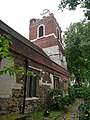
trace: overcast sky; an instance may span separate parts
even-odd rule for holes
[[[75,11],[69,12],[71,11],[66,10],[63,12],[62,13],[59,9],[58,11],[58,5],[60,0],[0,0],[0,19],[15,30],[22,35],[27,38],[29,38],[29,23],[30,19],[35,18],[41,18],[40,12],[41,13],[42,13],[44,9],[49,9],[51,13],[54,13],[54,15],[62,30],[63,31],[65,31],[67,26],[69,26],[71,22],[74,23],[72,22],[77,22],[83,19],[83,14],[82,9],[79,9],[79,8]]]

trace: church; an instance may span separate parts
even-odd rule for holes
[[[32,76],[28,76],[20,75],[22,76],[12,75],[10,76],[8,73],[0,76],[0,114],[3,113],[7,113],[11,112],[22,113],[23,110],[25,114],[26,113],[30,113],[34,111],[42,109],[45,105],[46,99],[47,90],[50,88],[54,89],[57,88],[63,88],[63,95],[69,94],[68,93],[68,85],[70,77],[67,69],[67,65],[65,57],[64,49],[61,35],[62,31],[53,14],[46,10],[45,10],[42,16],[42,19],[38,19],[34,18],[30,19],[29,32],[29,39],[27,39],[14,30],[2,21],[0,19],[0,33],[1,35],[5,34],[10,35],[10,36],[12,40],[12,44],[10,44],[10,50],[11,56],[15,57],[14,58],[14,62],[15,66],[22,66],[25,70],[30,71],[34,74],[35,74],[35,76],[31,75]],[[8,58],[5,59],[1,61],[0,62],[0,67],[2,68],[9,63]]]

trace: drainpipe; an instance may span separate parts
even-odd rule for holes
[[[23,103],[22,114],[24,114],[25,109],[25,105],[26,93],[26,88],[27,76],[26,74],[28,69],[28,58],[25,58],[25,62],[26,70],[25,75],[24,88],[24,97],[23,95],[24,99],[23,97]]]

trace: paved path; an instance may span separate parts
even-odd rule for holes
[[[63,117],[60,117],[56,119],[58,120],[79,120],[79,116],[78,107],[79,106],[81,102],[78,100],[76,100],[76,101],[70,108],[67,112],[67,113],[64,114]]]

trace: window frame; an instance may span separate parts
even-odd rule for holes
[[[26,89],[26,99],[29,98],[37,98],[38,96],[38,92],[39,80],[38,75],[40,71],[36,70],[37,69],[33,69],[29,67],[28,66],[28,71],[32,72],[32,73],[36,75],[34,76],[35,75],[27,76]]]
[[[55,76],[55,74],[53,78],[54,82],[54,89],[59,89],[60,87],[60,82],[59,78],[60,80],[59,76]]]
[[[58,28],[56,28],[56,32],[57,40],[60,40],[60,32]]]
[[[43,38],[45,35],[45,25],[44,24],[40,24],[37,29],[37,38]],[[40,27],[43,27],[43,35],[41,36],[39,36],[40,31]]]

